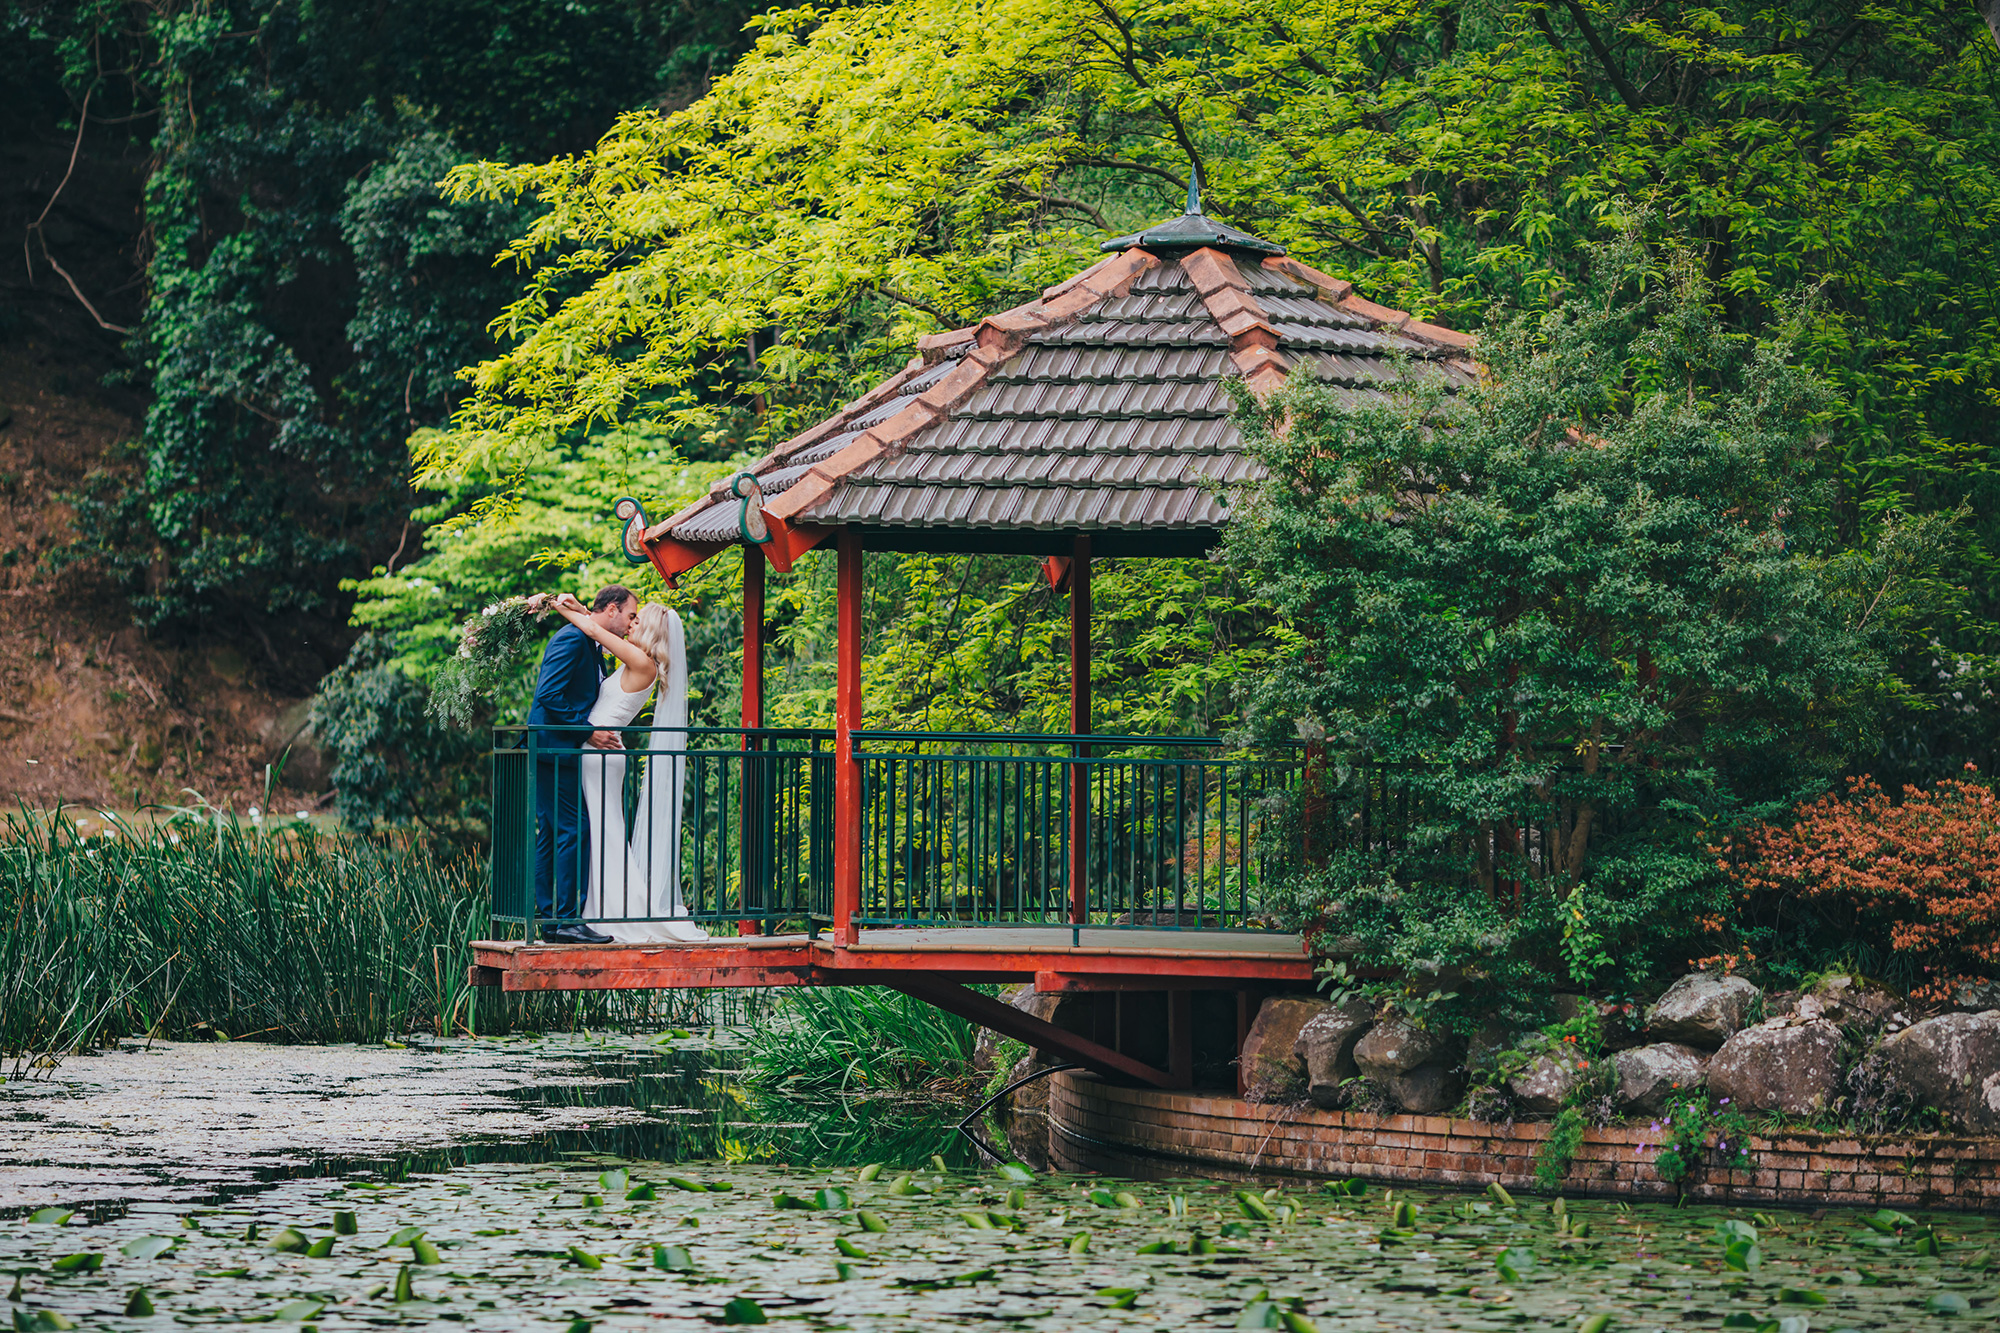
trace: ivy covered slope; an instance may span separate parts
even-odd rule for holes
[[[1299,920],[1369,964],[1402,970],[1414,995],[1455,991],[1462,1020],[1569,985],[1655,986],[1707,947],[1701,919],[1728,911],[1733,897],[1718,845],[1744,822],[1778,816],[1878,749],[1883,728],[1907,706],[1910,688],[1894,664],[1946,607],[1932,575],[1955,516],[1891,517],[1865,549],[1845,546],[1831,482],[1813,469],[1819,421],[1839,402],[1825,379],[1800,365],[1812,313],[1802,308],[1762,338],[1729,332],[1694,257],[1662,258],[1628,243],[1591,250],[1595,278],[1546,314],[1492,327],[1481,346],[1490,376],[1456,398],[1404,384],[1378,407],[1347,411],[1303,385],[1254,410],[1252,444],[1272,475],[1227,534],[1229,553],[1303,637],[1303,648],[1257,682],[1251,711],[1265,732],[1321,740],[1327,757],[1307,782],[1305,845],[1321,850],[1291,881]],[[1357,844],[1347,830],[1378,782],[1404,801],[1398,834]]]
[[[912,336],[1011,305],[1094,257],[1096,241],[1177,208],[1190,162],[1202,165],[1209,209],[1358,282],[1372,297],[1460,327],[1478,327],[1495,299],[1530,309],[1585,275],[1587,243],[1625,225],[1693,248],[1729,331],[1766,328],[1792,289],[1819,288],[1823,302],[1796,340],[1801,359],[1834,387],[1811,468],[1834,485],[1827,516],[1840,542],[1865,549],[1892,512],[1973,511],[1953,573],[1975,596],[1936,631],[1946,665],[1993,648],[1999,503],[1993,471],[2000,257],[2000,59],[1972,8],[1784,4],[1692,9],[1585,0],[1558,5],[1377,0],[1332,11],[1291,0],[1201,0],[1189,6],[1069,5],[1047,0],[893,0],[875,5],[773,12],[756,20],[757,46],[706,98],[672,115],[634,111],[588,154],[520,165],[468,164],[448,178],[453,199],[541,210],[507,250],[528,278],[496,328],[506,345],[477,366],[455,428],[419,453],[423,473],[449,475],[469,459],[516,484],[570,433],[595,422],[653,421],[679,433],[719,429],[730,401],[765,405],[752,442],[784,435],[904,354]],[[1988,725],[1934,712],[1895,740],[1912,773],[1938,767]]]
[[[436,182],[456,164],[489,155],[541,155],[588,146],[620,111],[657,100],[674,105],[694,98],[738,50],[742,5],[678,6],[641,0],[510,0],[379,7],[234,1],[192,8],[14,2],[4,9],[6,34],[37,78],[58,80],[91,134],[90,116],[138,117],[153,150],[144,203],[147,306],[132,341],[153,399],[135,466],[106,475],[80,508],[81,547],[127,575],[136,615],[145,625],[243,635],[273,623],[300,688],[341,657],[350,636],[340,579],[413,554],[406,442],[416,428],[444,423],[458,395],[456,369],[494,348],[484,328],[514,284],[491,256],[528,218],[522,209],[444,202]]]

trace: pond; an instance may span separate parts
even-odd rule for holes
[[[1996,1221],[1962,1215],[1775,1212],[1549,1199],[1291,1181],[1267,1190],[1200,1180],[1146,1182],[957,1168],[916,1160],[826,1168],[692,1159],[731,1139],[732,1097],[704,1068],[727,1063],[727,1050],[593,1046],[570,1040],[428,1054],[351,1048],[177,1049],[78,1061],[63,1084],[0,1088],[18,1133],[0,1152],[0,1270],[20,1275],[8,1299],[15,1328],[134,1328],[266,1321],[316,1329],[435,1323],[482,1329],[686,1329],[765,1322],[829,1329],[1036,1327],[1499,1329],[1904,1329],[1939,1318],[1989,1326],[1994,1315]],[[262,1112],[217,1114],[241,1098]]]

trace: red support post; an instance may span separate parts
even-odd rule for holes
[[[1070,694],[1070,724],[1072,735],[1087,735],[1092,731],[1091,668],[1091,540],[1089,534],[1079,534],[1075,539],[1069,570],[1071,623],[1070,630],[1071,683]],[[1087,838],[1088,832],[1089,771],[1086,764],[1072,764],[1070,774],[1069,882],[1072,924],[1089,923],[1088,859]],[[1088,757],[1089,747],[1081,744],[1076,749],[1078,758]]]
[[[743,728],[756,729],[764,726],[764,639],[766,559],[760,546],[742,545],[743,647],[741,682]],[[743,806],[740,827],[742,838],[740,845],[748,852],[759,828],[757,804],[769,798],[758,782],[752,781],[753,766],[746,759],[742,782],[738,785]],[[762,923],[753,920],[739,920],[739,936],[759,935]],[[747,735],[741,746],[746,755],[758,748]]]
[[[843,526],[837,538],[837,655],[835,702],[836,720],[833,936],[836,946],[852,945],[858,941],[858,929],[851,923],[861,906],[861,781],[852,733],[862,725],[861,681],[863,554],[857,533]]]

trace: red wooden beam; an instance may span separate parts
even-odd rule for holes
[[[725,542],[684,543],[671,538],[664,537],[645,544],[654,565],[670,587],[677,586],[678,576],[695,567],[732,543]]]
[[[1091,537],[1086,532],[1076,536],[1068,571],[1071,618],[1070,633],[1070,727],[1073,735],[1090,734],[1092,724],[1091,669]],[[1069,880],[1072,923],[1087,923],[1089,898],[1087,881],[1089,772],[1086,765],[1076,763],[1070,770]],[[1087,755],[1088,747],[1080,747],[1079,755]]]
[[[861,911],[861,786],[852,733],[863,725],[861,683],[863,555],[858,534],[850,527],[842,527],[837,538],[837,652],[835,697],[836,729],[833,894],[833,940],[838,945],[855,944],[859,935],[851,919]]]
[[[744,545],[742,572],[743,623],[741,682],[741,726],[755,730],[764,726],[764,639],[766,559],[762,549],[754,545]],[[757,820],[766,795],[754,777],[761,775],[747,759],[740,786],[739,846],[745,855],[746,870],[757,833]],[[762,927],[759,921],[745,919],[738,922],[739,936],[759,935]],[[747,735],[741,744],[746,756],[757,747]],[[746,905],[751,886],[744,882]]]
[[[1185,1087],[1173,1075],[1003,1003],[946,979],[911,973],[886,982],[897,990],[1005,1036],[1042,1049],[1051,1050],[1101,1074],[1132,1079],[1161,1088]]]

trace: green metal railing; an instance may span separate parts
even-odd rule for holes
[[[661,911],[663,886],[648,883],[644,866],[629,874],[624,867],[625,848],[598,837],[576,852],[578,896],[586,895],[594,868],[601,893],[589,919],[610,922],[682,920],[735,934],[735,923],[799,921],[827,909],[826,892],[832,880],[833,733],[820,730],[624,727],[624,762],[606,762],[601,752],[545,749],[540,733],[587,736],[591,727],[497,727],[492,755],[494,794],[492,916],[533,929],[548,917],[535,904],[535,775],[540,763],[548,780],[586,786],[603,811],[616,807],[634,846],[664,838],[676,848],[678,910]],[[664,791],[675,766],[681,773],[677,825],[665,800],[641,804],[641,792],[649,767]]]
[[[863,811],[860,925],[955,925],[1032,923],[1180,929],[1254,929],[1263,924],[1262,886],[1282,851],[1269,824],[1274,798],[1296,786],[1304,767],[1292,748],[1273,756],[1230,751],[1219,738],[1189,738],[856,731]]]

